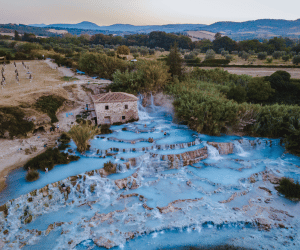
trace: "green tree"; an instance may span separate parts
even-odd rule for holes
[[[21,39],[21,38],[18,32],[15,30],[14,33],[14,37],[15,41],[20,41]]]
[[[176,76],[181,77],[183,74],[183,68],[182,63],[183,65],[183,60],[181,57],[178,47],[177,43],[176,43],[171,47],[170,52],[167,58],[167,64],[170,68],[169,72],[170,72],[172,77]]]

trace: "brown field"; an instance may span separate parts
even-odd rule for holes
[[[17,68],[14,67],[13,63],[6,65],[4,73],[6,80],[6,84],[2,89],[0,86],[0,105],[4,105],[17,106],[23,103],[32,103],[37,98],[43,94],[48,93],[59,94],[67,98],[67,92],[63,90],[64,89],[58,86],[64,82],[60,80],[60,76],[56,70],[49,67],[47,63],[43,61],[33,60],[35,61],[24,61],[25,65],[29,67],[29,71],[34,79],[30,80],[29,78],[29,74],[27,74],[28,70],[23,67],[21,61],[16,61]],[[17,69],[19,74],[19,84],[17,83],[16,78],[15,69]],[[4,67],[1,64],[0,68]]]
[[[9,36],[14,37],[15,34],[14,33],[10,33],[0,32],[0,35],[4,35],[2,36],[6,35]]]
[[[194,41],[198,41],[204,39],[214,40],[215,33],[206,31],[187,31],[188,36],[192,39],[193,43]]]
[[[46,31],[48,31],[48,32],[60,34],[65,34],[69,32],[66,30],[60,30],[50,29]]]

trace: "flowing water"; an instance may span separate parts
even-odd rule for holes
[[[0,205],[5,204],[0,213],[0,248],[7,249],[100,249],[113,247],[117,249],[148,249],[173,248],[187,245],[200,246],[226,244],[257,249],[300,249],[299,218],[300,204],[280,196],[275,189],[276,178],[285,176],[298,180],[300,175],[300,158],[285,153],[280,141],[261,138],[226,136],[215,137],[199,134],[182,125],[172,123],[172,116],[164,112],[162,108],[154,106],[153,102],[149,108],[139,107],[140,121],[119,126],[112,126],[113,134],[97,136],[92,140],[90,150],[81,156],[80,160],[66,165],[57,166],[48,173],[41,173],[40,179],[32,183],[27,183],[24,178],[26,173],[21,169],[12,172],[7,179],[8,187],[0,195]],[[100,171],[108,160],[117,164],[117,173],[106,176]],[[76,150],[74,143],[70,143],[69,149]]]

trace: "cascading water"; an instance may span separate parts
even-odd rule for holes
[[[119,249],[154,249],[176,247],[187,245],[211,245],[226,244],[257,249],[300,249],[299,222],[299,203],[288,200],[277,193],[274,183],[277,177],[290,177],[297,180],[300,176],[300,158],[285,153],[277,140],[225,136],[217,137],[200,135],[184,126],[172,123],[172,117],[151,102],[151,106],[144,108],[139,102],[139,111],[140,121],[111,127],[114,133],[100,136],[92,140],[91,147],[79,161],[56,167],[48,173],[42,173],[38,181],[29,184],[24,181],[25,172],[21,169],[9,174],[7,181],[8,187],[0,196],[0,214],[0,248],[9,249],[104,249],[99,247]],[[102,171],[103,164],[109,161],[118,164],[116,174],[107,175]],[[72,141],[69,147],[75,151],[75,146]]]
[[[249,152],[245,152],[241,145],[238,141],[234,141],[233,143],[237,152],[238,155],[244,157],[248,156],[249,154]]]

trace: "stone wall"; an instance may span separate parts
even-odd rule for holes
[[[138,120],[139,118],[138,114],[137,101],[129,101],[125,102],[103,103],[95,103],[95,110],[97,117],[97,123],[100,124],[110,123],[111,124],[119,122],[125,123],[133,119]],[[105,105],[109,107],[109,110],[105,109]],[[128,105],[128,109],[125,109],[125,105]],[[125,119],[122,119],[123,116],[125,116]]]

